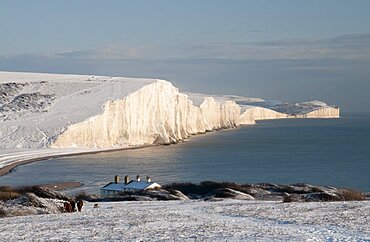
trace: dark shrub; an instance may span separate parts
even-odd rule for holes
[[[4,208],[0,207],[0,218],[3,217],[7,216],[6,215],[6,210],[5,212]]]
[[[283,201],[283,203],[287,203],[294,202],[294,201],[291,196],[284,196]]]
[[[211,196],[220,194],[220,190],[228,188],[234,190],[245,193],[249,194],[252,186],[247,184],[243,185],[235,184],[237,183],[225,182],[204,181],[199,184],[187,183],[173,183],[163,186],[164,189],[170,191],[177,190],[181,192],[187,196],[193,198],[199,198]]]
[[[192,194],[196,195],[199,194],[199,186],[195,184],[189,182],[185,182],[183,183],[171,183],[167,185],[163,186],[164,189],[169,191],[174,190],[178,190],[182,192],[183,193],[188,196]]]
[[[84,191],[82,191],[78,192],[75,196],[75,199],[76,201],[80,200],[91,201],[95,201],[97,199],[96,196],[89,194]]]

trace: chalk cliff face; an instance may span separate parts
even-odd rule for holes
[[[321,101],[317,100],[304,102],[296,103],[282,103],[270,106],[269,108],[276,111],[280,113],[286,114],[290,118],[339,118],[340,114],[338,107],[331,106]]]
[[[339,118],[340,116],[340,109],[337,107],[325,107],[303,114],[299,114],[295,116],[298,118]]]
[[[248,107],[241,115],[241,124],[254,124],[256,120],[262,120],[279,119],[288,118],[288,115],[283,113],[278,112],[273,110],[261,107]]]
[[[240,108],[235,102],[229,101],[223,104],[218,103],[212,98],[205,98],[204,102],[198,107],[194,106],[186,94],[182,94],[169,82],[160,80],[156,82],[148,85],[122,99],[107,102],[104,106],[102,113],[92,117],[85,121],[70,125],[55,141],[51,147],[57,148],[80,147],[92,147],[105,148],[129,145],[152,144],[166,144],[175,143],[185,139],[190,135],[222,128],[238,127],[240,120]]]

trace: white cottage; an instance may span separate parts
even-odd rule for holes
[[[146,177],[146,181],[141,181],[140,176],[138,175],[136,180],[131,180],[130,181],[129,176],[125,176],[124,182],[122,183],[119,182],[119,177],[120,176],[116,175],[114,181],[109,183],[103,187],[101,189],[101,196],[107,196],[119,193],[123,191],[136,191],[141,190],[158,189],[162,187],[157,183],[151,181],[150,177]]]

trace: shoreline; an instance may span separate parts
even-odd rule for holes
[[[41,152],[34,154],[36,155],[40,155],[42,156],[37,157],[32,157],[32,154],[29,154],[31,157],[27,158],[27,157],[19,161],[15,161],[12,163],[8,165],[6,165],[0,168],[0,176],[3,176],[14,171],[16,168],[23,165],[32,163],[45,160],[58,158],[65,157],[77,156],[102,153],[108,152],[112,152],[126,150],[132,150],[145,148],[157,146],[158,145],[147,145],[133,146],[116,148],[112,148],[96,150],[87,150],[73,151],[73,149],[72,149],[68,152],[64,153],[60,153],[56,152],[55,154],[51,154],[47,153],[48,154],[42,155],[42,152],[43,151],[52,151],[54,150],[50,148],[45,150],[39,151]],[[8,155],[17,155],[18,151],[10,154]],[[32,150],[34,152],[38,150]],[[24,155],[27,156],[27,153]]]
[[[84,184],[80,182],[71,181],[67,181],[67,182],[47,183],[49,184],[38,184],[34,186],[38,186],[43,187],[56,191],[60,191],[77,188],[83,186]]]
[[[0,177],[12,172],[18,167],[24,165],[40,161],[64,157],[78,156],[85,155],[119,151],[126,150],[133,150],[151,147],[159,146],[159,144],[144,144],[146,145],[131,146],[116,148],[97,149],[91,148],[83,148],[82,150],[76,151],[72,148],[66,150],[65,153],[62,150],[61,153],[56,152],[55,154],[51,154],[47,153],[48,154],[42,155],[42,150],[43,151],[58,151],[58,149],[46,148],[38,151],[37,149],[33,150],[29,150],[29,152],[37,152],[33,155],[40,155],[42,156],[36,157],[32,157],[32,154],[26,153],[25,152],[25,156],[30,155],[31,157],[23,159],[19,161],[14,161],[10,160],[11,164],[4,166],[0,168]],[[186,139],[182,141],[175,143],[176,144],[188,141],[190,137],[200,137],[204,134],[211,134],[217,131],[228,131],[240,128],[251,126],[252,125],[240,125],[239,127],[229,128],[225,128],[217,130],[207,131],[204,133],[202,133],[191,135]],[[24,151],[24,150],[16,152],[8,154],[10,155],[16,155]],[[4,155],[0,153],[0,162],[2,157]],[[174,145],[172,144],[164,144],[167,145]]]

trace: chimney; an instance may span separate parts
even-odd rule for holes
[[[130,179],[128,175],[127,174],[124,178],[124,183],[127,184],[129,183]]]
[[[141,180],[139,175],[136,176],[138,177],[136,177],[138,182]]]
[[[148,176],[147,175],[146,179],[148,183],[151,182],[151,178]]]
[[[120,177],[117,175],[115,175],[114,179],[114,183],[117,183],[115,184],[119,183],[119,181]]]

